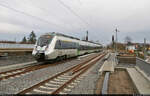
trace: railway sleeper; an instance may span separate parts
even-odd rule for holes
[[[34,89],[32,94],[50,94],[53,92],[51,91],[45,91],[37,89]],[[37,93],[35,93],[35,92],[36,92]]]
[[[45,86],[52,87],[60,87],[60,85],[58,85],[50,83],[46,83]]]
[[[72,90],[69,88],[64,88],[63,91],[66,92],[70,92]]]
[[[64,84],[64,82],[52,81],[50,81],[50,83],[57,84]]]
[[[56,77],[59,79],[64,80],[68,80],[72,78],[70,77],[66,77],[68,78],[64,77]]]
[[[58,88],[56,87],[51,87],[45,86],[41,86],[39,87],[43,89],[46,89],[50,90],[48,89],[52,90],[56,90]]]
[[[66,82],[68,80],[64,80],[55,78],[54,80],[57,81],[62,82]]]

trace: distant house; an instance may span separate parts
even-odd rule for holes
[[[126,50],[136,50],[136,46],[134,45],[127,45],[126,48]]]
[[[150,54],[150,47],[148,47],[147,53]]]
[[[131,50],[136,51],[134,50],[143,51],[144,45],[144,43],[132,43],[128,45],[126,45],[126,50]],[[150,44],[147,43],[146,45],[145,43],[145,47],[148,53],[150,53]]]

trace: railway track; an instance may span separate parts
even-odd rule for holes
[[[0,73],[0,81],[3,80],[10,79],[8,78],[15,77],[16,76],[17,78],[17,76],[25,74],[30,72],[33,71],[37,70],[51,66],[53,66],[67,62],[68,62],[74,59],[75,58],[70,58],[72,59],[68,59],[63,61],[55,62],[51,64],[47,62],[42,62],[35,65],[22,68],[15,69],[3,72]]]
[[[71,61],[72,60],[76,58],[72,58],[70,59],[69,59],[62,61],[55,62],[50,64],[51,63],[48,63],[42,62],[35,65],[22,68],[15,69],[4,72],[1,72],[0,75],[0,82],[2,80],[6,80],[10,78],[19,77],[19,75],[29,74],[28,73],[30,72],[44,68],[57,65],[60,64]],[[90,58],[92,59],[95,57]]]
[[[51,77],[46,80],[43,81],[35,85],[20,92],[17,94],[65,94],[70,91],[71,91],[72,88],[79,82],[83,79],[84,75],[85,72],[90,68],[99,60],[104,56],[106,55],[104,54],[100,54],[86,61],[72,67]]]

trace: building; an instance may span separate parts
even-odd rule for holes
[[[127,45],[126,48],[126,50],[136,50],[136,46],[134,45]]]

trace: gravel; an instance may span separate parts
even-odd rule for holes
[[[110,74],[109,84],[108,89],[108,93],[111,94],[135,94],[136,92],[136,91],[132,82],[128,74],[125,69],[116,69],[114,73]]]
[[[0,94],[15,94],[19,92],[36,84],[44,80],[45,80],[59,72],[61,72],[74,65],[80,64],[79,63],[84,61],[87,58],[81,58],[80,60],[76,59],[77,60],[72,60],[72,61],[57,65],[58,66],[51,66],[47,68],[44,68],[39,70],[33,71],[29,73],[24,75],[24,76],[17,77],[5,80],[0,81]],[[88,55],[87,57],[89,57]]]
[[[100,75],[98,71],[103,63],[103,60],[102,59],[100,60],[91,68],[84,74],[86,74],[85,77],[81,80],[82,81],[78,83],[71,91],[72,92],[67,93],[70,94],[95,94],[97,81],[99,77],[99,75]]]

